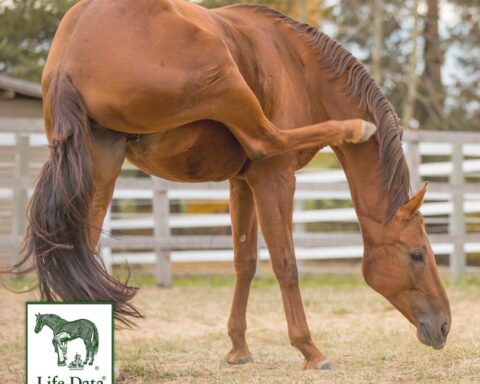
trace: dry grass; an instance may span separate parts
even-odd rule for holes
[[[240,366],[230,366],[221,359],[230,347],[226,332],[226,323],[232,292],[230,279],[210,280],[182,280],[172,290],[163,290],[152,287],[143,288],[136,301],[147,316],[134,331],[120,331],[116,333],[116,366],[120,368],[121,376],[117,383],[139,384],[144,383],[433,383],[480,383],[480,284],[478,280],[448,287],[453,313],[453,325],[446,348],[439,353],[421,345],[416,339],[414,330],[400,314],[358,279],[330,279],[326,285],[318,278],[310,278],[304,281],[302,292],[313,336],[317,343],[336,366],[337,372],[301,371],[301,355],[289,345],[286,334],[286,326],[278,288],[268,280],[257,282],[250,299],[248,341],[256,363]],[[2,383],[24,383],[24,303],[33,294],[18,296],[1,289],[0,294],[0,357],[0,377]]]

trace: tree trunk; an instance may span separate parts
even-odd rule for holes
[[[418,81],[417,68],[417,52],[419,29],[419,15],[418,10],[419,0],[415,0],[412,8],[413,24],[411,35],[412,49],[409,57],[407,79],[406,83],[407,87],[407,93],[403,107],[403,123],[406,128],[412,128],[411,123],[414,116],[415,106],[417,95],[417,85]]]
[[[373,76],[377,83],[377,84],[381,85],[383,81],[383,75],[381,59],[383,47],[383,24],[384,4],[384,0],[374,0],[373,7],[373,13],[374,45],[372,55],[372,70]]]
[[[303,23],[307,22],[307,12],[306,1],[308,0],[299,0],[299,21]]]
[[[438,26],[439,22],[439,0],[427,0],[427,12],[424,31],[424,38],[425,42],[424,49],[424,59],[425,65],[422,77],[422,103],[425,109],[422,119],[426,127],[441,129],[444,112],[445,91],[442,83],[441,70],[443,61],[443,57]]]

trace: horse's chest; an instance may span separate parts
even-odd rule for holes
[[[136,140],[128,140],[127,145],[127,157],[130,162],[145,172],[155,176],[177,181],[195,182],[224,180],[230,178],[239,172],[247,160],[247,156],[235,138],[226,127],[221,124],[211,121],[199,121],[164,132],[152,134],[142,135]]]

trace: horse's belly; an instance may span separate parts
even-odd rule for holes
[[[127,141],[127,159],[138,168],[151,175],[175,181],[196,182],[226,180],[238,174],[247,160],[247,156],[236,139],[224,125],[211,121],[199,121],[164,132],[142,135],[136,140]]]

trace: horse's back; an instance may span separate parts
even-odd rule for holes
[[[62,330],[72,329],[85,330],[90,330],[96,327],[95,324],[91,321],[87,319],[79,319],[72,321],[63,323],[62,326]]]

